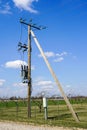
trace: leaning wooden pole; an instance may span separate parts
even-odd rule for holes
[[[65,101],[69,109],[72,114],[72,115],[77,123],[78,122],[79,122],[78,118],[73,109],[65,93],[64,92],[60,83],[56,76],[56,75],[53,70],[48,61],[44,53],[44,52],[41,47],[33,31],[31,29],[31,34],[34,39],[35,42],[44,60],[48,68],[56,83]]]

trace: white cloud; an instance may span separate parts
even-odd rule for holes
[[[49,80],[39,80],[41,81],[37,81],[33,83],[33,87],[35,90],[37,86],[38,87],[37,92],[40,91],[44,91],[52,89],[50,90],[52,90],[55,85],[56,84]]]
[[[54,57],[55,57],[55,54],[52,52],[44,52],[44,53],[47,58]],[[38,56],[38,57],[42,57],[40,53]]]
[[[13,69],[21,68],[21,65],[27,65],[25,66],[29,65],[24,61],[20,60],[17,60],[13,61],[9,61],[5,63],[5,67],[8,68],[15,68]],[[31,70],[35,70],[35,66],[32,65],[31,68]]]
[[[0,97],[8,97],[8,91],[11,95],[11,92],[9,88],[10,87],[3,87],[1,88],[0,89]]]
[[[0,86],[2,86],[4,84],[5,80],[4,79],[0,79]]]
[[[1,6],[0,9],[0,13],[3,14],[11,14],[11,9],[9,3],[5,3],[7,4]],[[1,0],[0,3],[1,4],[2,4]]]
[[[72,85],[69,84],[64,86],[65,92],[67,96],[73,96],[78,95],[76,93],[78,92],[75,92],[74,87],[73,89]]]
[[[54,60],[52,61],[57,62],[61,62],[65,59],[63,58],[68,55],[68,53],[64,51],[65,52],[60,53],[56,53],[52,52],[48,51],[50,52],[44,52],[45,56],[48,58],[52,58],[53,56]],[[38,57],[42,57],[40,53],[38,56]]]
[[[17,86],[10,88],[12,87],[5,86],[7,87],[4,87],[0,88],[0,97],[8,97],[17,96],[18,98],[18,96],[22,97],[26,97],[27,95],[27,87],[17,87]]]
[[[43,81],[38,81],[36,84],[36,86],[53,86],[53,82],[51,81],[47,81],[41,80]]]
[[[61,57],[62,56],[66,56],[67,54],[67,52],[63,52],[61,53],[57,53],[56,56]]]
[[[33,96],[38,95],[39,92],[41,94],[42,92],[46,92],[46,94],[51,93],[53,91],[53,88],[55,86],[55,83],[53,83],[52,81],[49,80],[39,80],[34,82],[32,82],[32,94]],[[19,95],[21,94],[22,96],[27,94],[27,83],[26,84],[23,84],[23,83],[15,83],[12,86],[14,86],[14,88],[16,88],[17,91],[14,91],[15,95],[18,95],[19,94]],[[21,90],[18,92],[18,90]],[[24,90],[24,92],[21,91]],[[21,93],[22,93],[22,94]]]
[[[5,67],[8,68],[20,68],[22,64],[23,65],[27,65],[28,64],[24,61],[20,60],[16,60],[14,61],[10,61],[5,64]]]
[[[65,59],[62,57],[60,57],[56,59],[55,58],[54,62],[61,62]]]
[[[35,70],[35,66],[32,65],[31,68],[31,70]]]
[[[16,87],[22,87],[27,86],[27,83],[14,83],[13,86]]]
[[[32,13],[37,13],[37,11],[32,8],[32,3],[34,2],[38,2],[38,0],[13,0],[14,3],[16,7],[20,8],[19,9],[28,11]]]
[[[47,58],[54,57],[60,57],[67,56],[68,53],[67,52],[57,53],[52,52],[48,51],[50,52],[44,52],[44,53]],[[38,56],[38,57],[42,57],[40,53]]]
[[[33,81],[33,86],[32,84],[33,88],[32,91],[33,89],[32,94],[33,95],[39,96],[43,95],[48,96],[52,96],[55,92],[57,96],[59,93],[58,86],[57,88],[56,83],[50,80],[43,80],[42,78],[38,80],[37,79],[34,83]]]
[[[71,85],[67,84],[69,85],[66,85],[66,88],[71,88]]]

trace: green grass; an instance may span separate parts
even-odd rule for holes
[[[72,115],[66,105],[64,100],[52,100],[48,99],[48,120],[45,120],[44,117],[44,110],[43,106],[40,113],[40,109],[39,104],[42,105],[42,103],[40,99],[35,99],[31,101],[31,106],[32,104],[31,111],[31,117],[32,118],[28,119],[27,114],[27,101],[4,101],[6,102],[0,101],[0,120],[7,120],[20,122],[24,122],[36,124],[42,125],[44,124],[56,126],[72,127],[87,128],[87,99],[84,99],[83,102],[81,98],[81,100],[76,100],[74,99],[70,100],[74,109],[77,114],[80,121],[79,123],[76,123],[73,118]]]

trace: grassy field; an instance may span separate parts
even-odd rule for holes
[[[27,114],[27,101],[20,100],[16,101],[7,100],[3,101],[4,100],[0,101],[0,120],[9,120],[17,122],[24,122],[36,124],[43,125],[45,124],[55,126],[59,126],[72,127],[87,128],[87,98],[79,99],[70,99],[70,101],[74,109],[78,116],[80,122],[78,123],[75,122],[67,106],[66,105],[64,100],[57,100],[48,99],[48,118],[46,121],[44,118],[44,108],[43,108],[41,99],[32,99],[31,104],[31,119],[28,119]]]

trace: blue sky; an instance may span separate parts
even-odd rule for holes
[[[85,0],[54,0],[56,1],[50,0],[0,0],[0,97],[18,96],[27,97],[27,85],[22,83],[22,79],[20,75],[20,65],[23,61],[27,62],[27,51],[23,56],[22,52],[18,52],[17,49],[18,42],[20,41],[27,44],[27,26],[20,24],[19,20],[21,17],[28,22],[32,18],[33,22],[38,26],[43,25],[47,27],[45,30],[37,31],[39,30],[33,30],[49,61],[61,84],[66,94],[77,95],[83,95],[87,96],[87,62],[86,58],[87,54],[87,1]],[[60,95],[58,88],[55,83],[42,58],[39,51],[34,42],[32,37],[32,95],[38,95],[44,93],[47,95]]]

